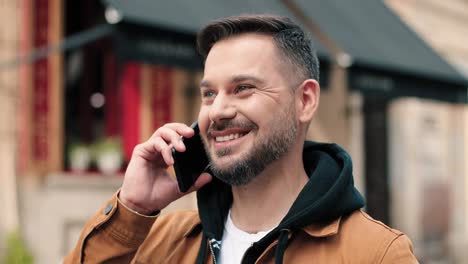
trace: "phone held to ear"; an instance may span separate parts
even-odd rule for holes
[[[186,192],[190,189],[203,171],[208,171],[209,167],[209,163],[207,155],[203,146],[197,121],[192,124],[191,128],[194,129],[195,133],[191,138],[182,137],[182,140],[186,148],[185,152],[179,152],[172,148],[172,153],[174,160],[174,165],[173,165],[178,183],[179,189],[182,192]]]

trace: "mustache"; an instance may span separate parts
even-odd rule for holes
[[[222,121],[218,121],[211,123],[207,131],[207,135],[211,137],[211,133],[214,131],[221,131],[234,128],[239,128],[247,130],[253,130],[258,128],[258,126],[254,123],[250,121],[246,120],[220,120]]]

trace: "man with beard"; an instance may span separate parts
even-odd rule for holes
[[[405,235],[376,221],[360,210],[365,203],[353,184],[351,158],[336,144],[322,144],[305,141],[306,132],[319,104],[318,61],[311,47],[311,42],[302,29],[287,18],[269,15],[245,15],[221,19],[206,26],[198,35],[198,47],[205,60],[204,76],[199,86],[202,100],[198,118],[200,134],[209,157],[212,174],[202,173],[190,191],[197,191],[198,212],[178,212],[159,217],[159,211],[175,200],[186,194],[179,192],[177,184],[165,169],[174,164],[171,149],[186,151],[180,137],[192,137],[194,132],[188,125],[177,123],[167,124],[157,130],[149,140],[135,147],[121,190],[86,225],[76,249],[66,258],[65,263],[274,263],[418,263],[412,252],[411,243]]]

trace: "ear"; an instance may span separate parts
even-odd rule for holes
[[[320,95],[320,87],[319,83],[315,80],[311,79],[307,79],[300,85],[296,91],[296,99],[297,111],[298,117],[300,122],[308,124],[312,119],[315,113],[318,108]]]

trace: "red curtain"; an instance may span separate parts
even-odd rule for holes
[[[48,132],[49,128],[48,119],[48,115],[50,110],[49,101],[49,80],[48,76],[49,72],[49,66],[48,59],[45,58],[34,62],[33,79],[34,94],[33,101],[33,113],[32,113],[34,122],[33,125],[33,156],[35,161],[42,162],[47,162],[49,154],[48,151]],[[33,27],[34,37],[33,43],[35,48],[44,46],[48,44],[48,37],[49,21],[48,16],[49,4],[49,0],[37,0],[35,4],[35,10]]]
[[[130,160],[133,149],[139,142],[139,131],[140,117],[139,113],[140,99],[140,66],[136,63],[131,62],[124,64],[121,82],[122,102],[122,130],[124,154],[125,159],[127,162]]]
[[[160,67],[153,67],[151,76],[152,76],[151,82],[152,86],[152,96],[153,94],[152,102],[153,126],[155,130],[165,124],[171,121],[172,117],[171,113],[172,99],[172,69],[165,67],[158,66]]]

